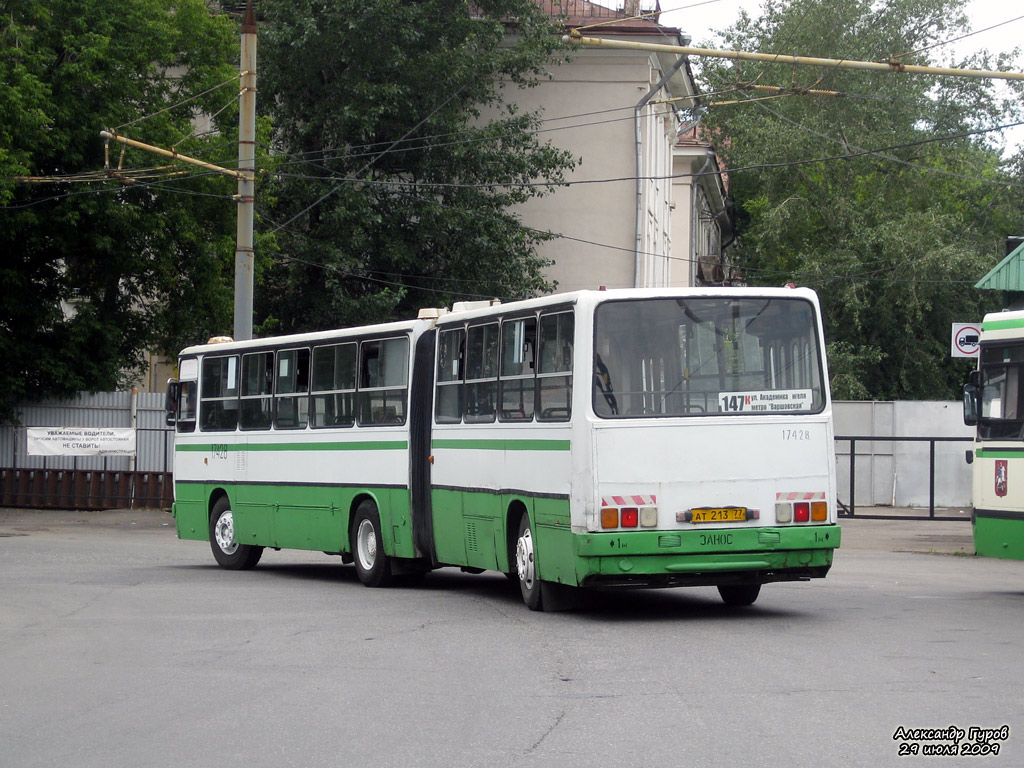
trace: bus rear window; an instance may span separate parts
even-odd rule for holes
[[[743,297],[697,297],[674,299],[647,299],[605,302],[596,311],[593,404],[596,415],[607,418],[698,415],[812,413],[823,410],[825,398],[815,314],[811,302],[797,298]]]

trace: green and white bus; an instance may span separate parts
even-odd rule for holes
[[[227,569],[252,568],[266,547],[318,550],[352,561],[362,583],[375,587],[447,566],[504,572],[517,581],[530,609],[552,608],[573,588],[716,586],[727,604],[751,604],[764,583],[825,577],[839,543],[832,415],[818,301],[810,289],[732,289],[586,290],[505,304],[463,304],[447,310],[423,310],[417,320],[241,342],[212,343],[183,349],[169,393],[170,421],[176,425],[174,514],[180,539],[209,540],[216,560]]]
[[[975,442],[967,457],[973,464],[973,512],[972,519],[975,549],[978,555],[1011,559],[1024,559],[1024,310],[986,314],[981,328],[978,370],[971,373],[971,380],[964,388],[964,420],[970,426],[976,426]]]

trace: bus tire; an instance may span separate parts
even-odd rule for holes
[[[727,585],[718,585],[718,590],[723,601],[726,605],[733,606],[747,606],[753,604],[756,600],[759,594],[761,588],[761,584],[731,584]]]
[[[379,514],[375,504],[370,500],[364,500],[357,508],[352,522],[351,533],[351,544],[353,560],[358,578],[366,587],[382,587],[390,585],[394,581],[390,560],[385,553],[383,544]]]
[[[524,513],[520,519],[518,535],[516,542],[516,571],[523,601],[530,610],[539,611],[543,610],[541,590],[541,584],[537,574],[535,544],[531,525],[528,513]]]
[[[210,519],[210,544],[215,559],[221,567],[231,570],[251,570],[259,561],[263,552],[263,546],[244,545],[237,542],[235,535],[233,514],[228,496],[221,496],[215,504]]]

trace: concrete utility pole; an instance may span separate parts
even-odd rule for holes
[[[112,130],[100,131],[100,137],[229,176],[238,180],[238,209],[236,239],[234,315],[234,340],[247,340],[252,338],[253,316],[254,206],[255,199],[256,89],[256,46],[257,30],[252,0],[248,0],[241,30],[240,74],[241,78],[240,103],[240,122],[238,148],[238,170],[227,169],[179,153],[139,142],[117,134]]]
[[[253,287],[256,115],[256,61],[257,29],[251,0],[248,0],[241,29],[241,44],[240,67],[241,72],[240,111],[240,122],[238,148],[238,169],[241,174],[238,179],[238,207],[235,267],[234,325],[234,340],[247,340],[253,337]]]

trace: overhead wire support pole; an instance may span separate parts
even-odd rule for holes
[[[252,4],[252,0],[248,0],[241,30],[240,76],[241,80],[238,155],[238,170],[228,169],[185,155],[121,136],[111,129],[100,131],[101,137],[237,179],[238,183],[238,213],[236,235],[234,316],[234,339],[239,340],[251,340],[253,332],[253,287],[254,231],[256,115],[255,107],[256,89],[256,43],[257,31]]]
[[[247,340],[253,337],[254,248],[255,156],[256,130],[256,59],[257,29],[251,0],[248,0],[241,29],[241,49],[240,60],[241,78],[238,153],[238,212],[235,262],[234,339]]]
[[[166,157],[240,180],[244,175],[241,171],[221,167],[177,152],[173,150],[168,150],[141,142],[120,135],[111,129],[100,131],[100,137],[133,147]]]
[[[974,78],[983,79],[1024,80],[1024,73],[939,67],[905,64],[894,58],[884,62],[859,61],[729,50],[710,49],[662,44],[634,42],[587,37],[575,33],[562,37],[563,41],[594,47],[637,50],[702,57],[833,68]]]

